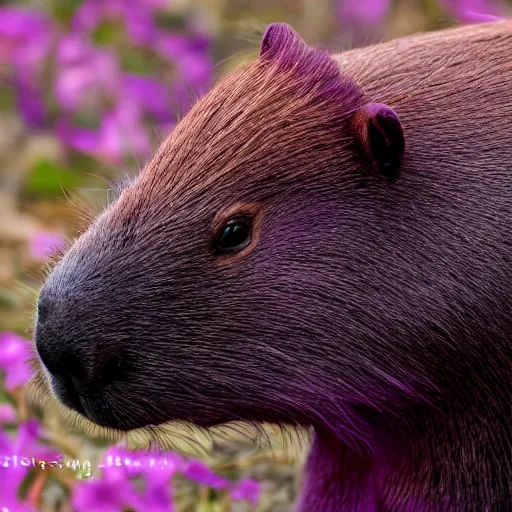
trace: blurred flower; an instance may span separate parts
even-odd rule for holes
[[[143,498],[146,510],[151,510],[155,512],[171,512],[174,510],[173,506],[170,480],[173,475],[178,469],[175,458],[171,455],[170,459],[166,459],[166,465],[161,464],[150,471],[144,471],[146,483],[146,487]]]
[[[157,454],[141,450],[137,451],[131,451],[118,447],[112,447],[104,453],[102,468],[102,481],[89,482],[83,485],[76,491],[73,503],[78,511],[97,511],[121,510],[123,506],[132,506],[141,510],[150,510],[156,512],[172,512],[173,508],[170,479],[178,469],[182,459],[178,454]],[[145,491],[140,494],[135,491],[129,479],[135,476],[142,476],[145,481]]]
[[[27,125],[41,127],[48,121],[43,92],[50,90],[54,96],[56,105],[49,100],[48,106],[53,107],[52,127],[59,138],[71,148],[119,163],[125,155],[146,156],[151,148],[150,137],[155,125],[166,130],[173,125],[177,111],[181,114],[188,108],[187,86],[200,93],[210,85],[213,66],[208,54],[209,38],[202,34],[178,35],[158,27],[155,18],[157,11],[167,4],[169,0],[84,0],[74,12],[67,30],[59,27],[45,15],[37,12],[12,8],[0,8],[0,62],[7,61],[13,70],[13,77],[7,81],[16,91],[18,109]],[[122,65],[135,47],[141,48],[158,64],[158,57],[171,61],[173,74],[160,67],[154,72],[166,76],[165,81],[149,73],[142,64],[144,75],[126,72]],[[121,38],[122,48],[115,44],[98,46],[93,42],[94,30],[105,22],[122,22],[129,39],[128,44]],[[55,56],[43,77],[50,83],[42,83],[41,71],[53,47]]]
[[[20,501],[17,495],[18,489],[28,473],[32,464],[32,458],[37,461],[59,460],[59,456],[55,456],[55,451],[39,443],[39,423],[33,419],[20,424],[16,439],[12,438],[4,432],[0,431],[0,505],[10,511],[23,512],[31,512],[35,509],[28,504]]]
[[[140,45],[149,45],[154,39],[157,32],[153,16],[155,10],[164,6],[168,0],[86,0],[77,10],[73,17],[72,24],[73,30],[83,30],[89,32],[105,21],[120,21],[124,23],[128,34],[133,42]]]
[[[24,121],[28,126],[35,127],[39,127],[43,126],[46,116],[46,111],[42,96],[36,87],[29,81],[25,81],[22,79],[18,79],[16,87],[17,93],[17,105]]]
[[[35,512],[35,509],[27,503],[22,503],[18,496],[18,489],[28,473],[28,468],[21,466],[11,467],[7,462],[8,458],[4,455],[0,455],[0,512],[4,510],[8,512]],[[6,436],[4,432],[0,432],[0,437]],[[0,439],[0,446],[4,443]]]
[[[181,471],[181,472],[185,477],[196,482],[206,485],[215,489],[226,489],[230,487],[230,482],[215,473],[205,464],[196,460],[186,461]]]
[[[17,415],[15,410],[12,405],[8,404],[0,404],[0,427],[5,424],[13,423],[17,420]]]
[[[41,66],[41,61],[47,54],[51,46],[53,28],[52,23],[45,14],[12,7],[0,7],[0,18],[2,22],[0,26],[0,62],[7,62],[17,65],[23,72],[28,72],[28,68]]]
[[[338,13],[343,24],[349,26],[362,23],[370,25],[375,25],[382,22],[389,10],[391,5],[391,0],[341,0],[339,2]]]
[[[41,443],[40,436],[41,426],[36,419],[31,419],[20,424],[19,426],[16,440],[12,446],[13,451],[12,453],[20,457],[33,458],[37,461],[58,461],[62,459],[62,455],[57,452],[55,448]]]
[[[235,500],[244,500],[254,505],[258,502],[261,489],[260,483],[254,480],[248,479],[244,479],[235,484],[234,488],[230,492],[231,497]]]
[[[453,18],[464,23],[475,23],[493,21],[499,20],[505,6],[491,0],[440,0],[440,2],[448,11]]]
[[[190,52],[182,55],[177,62],[177,67],[179,71],[181,79],[189,85],[200,90],[203,86],[208,85],[209,78],[211,75],[213,67],[210,58],[202,53],[194,52]]]
[[[140,119],[139,111],[135,103],[120,104],[112,110],[103,114],[100,123],[99,129],[95,130],[73,126],[68,119],[63,118],[57,123],[56,132],[59,138],[70,147],[82,152],[95,154],[111,161],[119,162],[123,156],[131,151],[136,154],[147,154],[150,149],[150,139]]]
[[[165,123],[170,122],[173,116],[171,109],[169,93],[165,85],[153,77],[136,75],[126,73],[122,80],[122,89],[121,93],[124,101],[137,104],[146,111],[152,115],[155,119],[161,123]]]
[[[64,241],[61,234],[53,232],[39,231],[32,236],[29,242],[29,252],[32,259],[46,261],[54,251],[61,249],[64,245]]]
[[[26,361],[33,356],[30,349],[30,343],[14,333],[4,332],[0,334],[0,369],[3,370],[6,376],[5,383],[5,388],[10,391],[27,383],[30,378],[32,373],[29,365]]]
[[[80,108],[100,108],[105,101],[105,97],[111,96],[113,98],[117,90],[120,73],[116,57],[112,51],[95,48],[86,40],[79,35],[71,34],[61,38],[57,46],[56,59],[58,72],[55,80],[54,89],[56,100],[64,111],[74,111]]]
[[[101,479],[84,480],[78,483],[74,490],[72,501],[73,507],[79,512],[118,512],[127,507],[135,508],[137,510],[149,510],[142,506],[141,498],[122,470],[118,469],[104,473]]]
[[[10,7],[0,8],[0,63],[4,62],[10,65],[13,77],[6,79],[13,87],[17,95],[17,106],[27,126],[42,126],[46,116],[42,95],[37,85],[39,81],[45,59],[49,53],[54,39],[54,26],[45,14]]]
[[[213,64],[207,52],[210,42],[209,38],[204,35],[195,35],[191,37],[186,37],[182,35],[159,32],[153,47],[157,53],[174,65],[175,65],[180,79],[189,85],[196,88],[209,87],[213,69]]]

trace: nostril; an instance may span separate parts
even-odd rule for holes
[[[69,375],[77,390],[84,393],[91,392],[121,379],[125,375],[126,367],[120,355],[110,355],[103,353],[93,352],[84,359],[78,360],[74,358],[70,358],[68,367]]]

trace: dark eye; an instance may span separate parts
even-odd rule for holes
[[[231,219],[223,225],[214,244],[214,250],[215,254],[233,254],[239,252],[245,248],[250,244],[252,235],[252,220],[248,217],[237,217],[232,219]]]

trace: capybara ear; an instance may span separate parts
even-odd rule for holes
[[[271,59],[277,56],[281,56],[286,55],[293,59],[297,59],[304,55],[309,49],[308,45],[290,25],[280,22],[276,22],[268,25],[262,37],[260,48],[259,56]]]
[[[371,102],[359,109],[352,120],[352,128],[360,145],[372,163],[376,167],[392,182],[398,177],[405,146],[405,138],[400,120],[395,111],[385,104]]]

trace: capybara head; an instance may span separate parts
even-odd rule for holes
[[[415,382],[424,382],[420,369],[408,363],[407,352],[401,348],[394,304],[413,300],[396,269],[403,257],[393,232],[395,185],[401,182],[400,168],[405,144],[399,117],[389,106],[374,103],[343,73],[327,52],[311,48],[286,24],[272,24],[264,34],[258,59],[226,78],[196,104],[172,132],[145,169],[74,243],[48,276],[39,296],[35,345],[54,393],[60,401],[101,425],[125,430],[172,420],[186,420],[205,427],[233,420],[284,422],[329,426],[336,416],[336,428],[357,432],[357,408],[381,410],[419,393]]]

